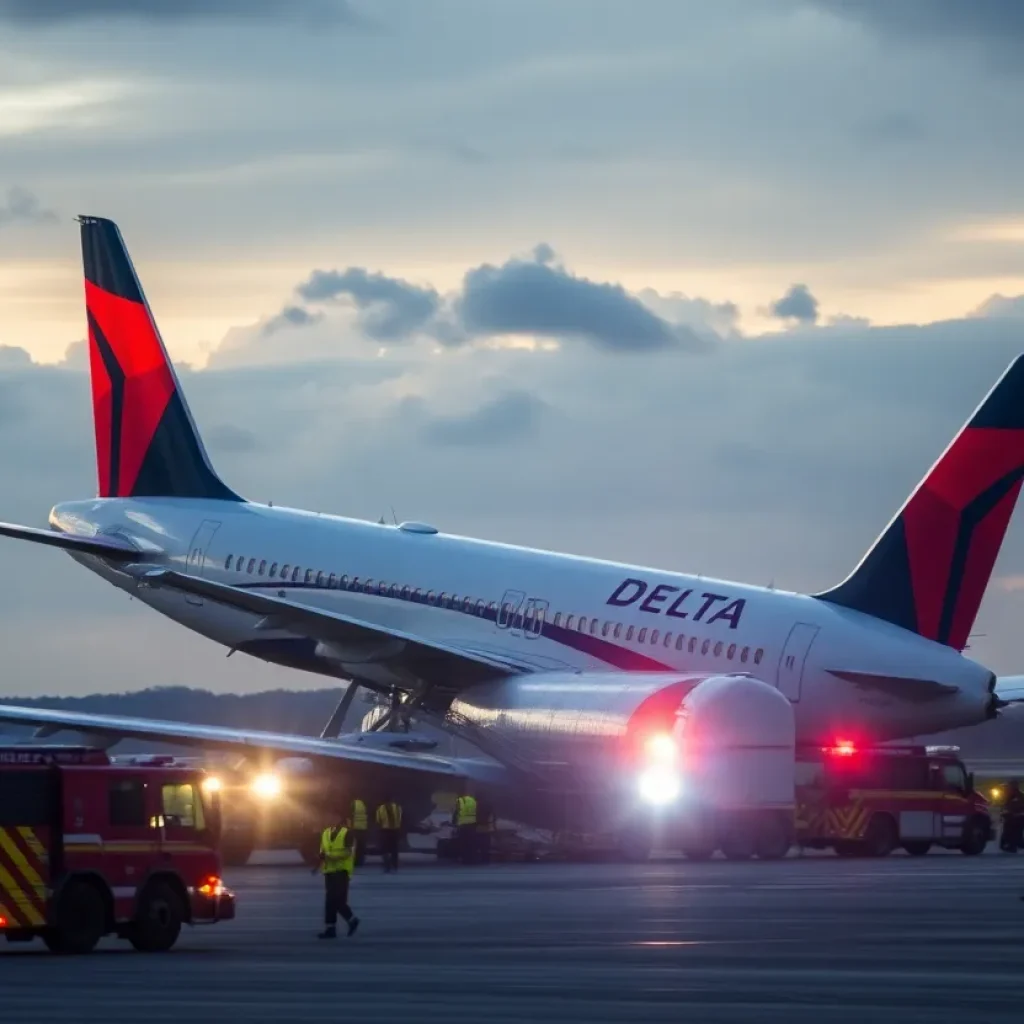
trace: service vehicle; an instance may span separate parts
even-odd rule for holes
[[[799,750],[797,765],[797,844],[806,849],[831,849],[841,856],[886,856],[901,847],[912,856],[926,855],[933,847],[959,850],[968,856],[982,853],[994,834],[990,805],[975,786],[974,779],[958,756],[958,748],[916,745],[860,747],[855,742],[841,741],[829,747]]]
[[[10,942],[27,942],[39,937],[53,953],[89,953],[105,935],[116,935],[143,952],[169,951],[175,944],[183,926],[220,922],[235,917],[235,896],[221,881],[218,806],[201,770],[172,765],[115,764],[105,751],[86,747],[41,747],[18,745],[0,748],[0,933]]]

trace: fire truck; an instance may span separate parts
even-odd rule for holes
[[[184,924],[195,925],[229,920],[235,916],[235,897],[220,881],[219,816],[216,797],[205,790],[203,771],[172,766],[115,765],[104,751],[86,747],[0,746],[0,933],[10,942],[27,942],[39,937],[53,953],[90,953],[104,935],[127,939],[138,951],[159,952],[173,948]]]
[[[900,847],[913,856],[926,855],[933,847],[959,850],[968,855],[981,854],[995,834],[988,802],[975,788],[973,776],[967,772],[956,747],[931,747],[914,745],[859,748],[855,743],[842,741],[830,747],[798,750],[796,836],[799,847],[811,849],[832,849],[842,857],[885,857]]]

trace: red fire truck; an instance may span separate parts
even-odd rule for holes
[[[92,951],[103,936],[112,934],[128,940],[138,951],[166,951],[176,943],[183,924],[212,923],[234,918],[235,898],[221,881],[218,848],[219,814],[216,799],[204,793],[204,772],[169,766],[114,765],[104,751],[84,747],[0,747],[0,932],[12,943],[41,938],[52,952],[85,953]]]
[[[841,856],[886,856],[901,846],[909,855],[922,856],[935,847],[961,850],[965,855],[981,854],[994,834],[987,800],[976,791],[973,778],[952,747],[898,746],[859,748],[853,743],[840,742],[830,747],[797,751],[797,842],[802,848],[833,849]]]

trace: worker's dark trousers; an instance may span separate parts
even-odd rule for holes
[[[477,830],[475,825],[459,825],[457,829],[458,856],[462,863],[467,864],[475,862],[477,852],[476,848],[477,836]]]
[[[1016,853],[1021,845],[1024,844],[1024,818],[1017,816],[1003,818],[1002,832],[1000,839],[1000,850]]]
[[[478,857],[480,862],[486,864],[490,862],[491,852],[491,832],[480,830],[477,837]]]
[[[367,835],[365,830],[353,830],[353,838],[354,862],[355,866],[360,866],[364,863]]]
[[[382,829],[380,834],[381,852],[385,872],[398,871],[399,861],[400,831],[395,829]]]
[[[353,914],[348,904],[348,894],[350,878],[345,870],[324,874],[325,888],[325,923],[329,929],[335,927],[337,919],[339,915],[347,922],[351,921]]]

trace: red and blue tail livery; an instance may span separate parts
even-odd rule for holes
[[[80,217],[98,474],[98,494],[102,497],[171,497],[240,500],[215,474],[196,429],[117,225],[108,219]]]
[[[836,588],[817,597],[890,622],[960,651],[966,646],[1024,479],[1024,356],[1017,357],[852,574]]]

